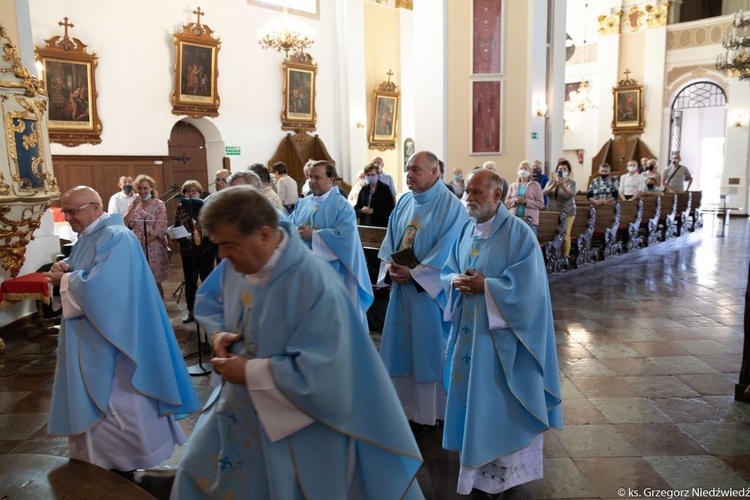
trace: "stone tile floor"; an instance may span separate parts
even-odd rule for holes
[[[565,429],[545,434],[545,478],[507,491],[504,499],[633,498],[632,492],[655,497],[654,490],[664,490],[675,498],[694,498],[693,488],[750,488],[750,404],[734,402],[733,395],[741,364],[744,301],[750,246],[750,219],[732,218],[726,237],[715,236],[709,220],[700,232],[550,279],[563,391]],[[0,454],[32,453],[67,456],[66,440],[46,436],[46,421],[55,366],[56,325],[31,318],[0,332],[8,344],[4,358],[0,358]],[[432,428],[418,436],[425,463],[417,478],[427,499],[465,499],[455,492],[458,463],[456,454],[441,450],[441,428]],[[167,309],[185,356],[197,351],[195,324],[183,325],[184,299],[176,302],[181,270],[174,258],[174,279],[165,285]],[[155,470],[138,472],[132,480],[157,498],[168,498],[174,472],[183,452],[180,448],[171,459]],[[208,377],[192,378],[203,401],[208,395]],[[194,416],[181,421],[188,436],[198,418]]]

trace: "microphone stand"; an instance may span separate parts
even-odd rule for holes
[[[205,376],[211,374],[211,368],[204,366],[202,362],[203,352],[203,342],[201,338],[201,329],[198,321],[194,319],[196,327],[196,332],[198,347],[197,352],[189,355],[184,358],[187,359],[197,355],[198,359],[197,363],[187,367],[188,373],[192,376]],[[192,277],[197,282],[199,272],[197,262],[197,246],[195,240],[195,232],[196,228],[194,222],[193,231],[191,245],[191,257]],[[193,221],[197,219],[193,204],[185,203],[190,216]]]

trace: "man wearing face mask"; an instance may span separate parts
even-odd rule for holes
[[[619,194],[619,199],[622,201],[630,200],[639,192],[640,192],[643,186],[643,177],[637,173],[637,164],[635,160],[632,160],[627,163],[627,168],[628,172],[620,177]]]
[[[605,163],[599,167],[599,177],[592,180],[587,193],[587,198],[593,205],[597,206],[605,204],[613,204],[617,202],[619,188],[617,179],[610,176],[611,168],[609,164]]]
[[[679,193],[689,191],[693,179],[689,170],[685,166],[680,164],[681,158],[679,153],[675,153],[671,164],[663,174],[663,183],[665,190],[675,193]],[[687,187],[684,186],[684,182],[687,182]]]
[[[135,194],[132,186],[133,180],[131,176],[120,176],[117,186],[122,190],[111,196],[108,204],[108,208],[107,212],[110,214],[115,214],[124,215],[128,207],[133,200]]]

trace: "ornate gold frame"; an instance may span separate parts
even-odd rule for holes
[[[98,59],[96,53],[89,54],[86,49],[87,45],[76,38],[68,36],[68,28],[74,27],[66,18],[59,25],[63,26],[65,31],[63,36],[55,36],[45,41],[46,46],[42,48],[35,47],[36,60],[40,62],[43,68],[42,80],[49,99],[49,109],[48,128],[50,141],[73,147],[86,143],[97,144],[101,142],[102,125],[98,113],[97,103],[98,91],[96,85],[96,70]],[[71,82],[70,88],[66,82]]]
[[[283,78],[283,104],[281,116],[282,130],[293,130],[299,132],[306,130],[311,131],[316,130],[317,116],[315,105],[316,95],[316,82],[317,66],[310,55],[304,52],[298,52],[285,59],[282,64]],[[303,102],[301,109],[295,109],[293,102],[296,98],[301,98]],[[302,82],[308,87],[300,92],[293,80]],[[305,96],[305,89],[310,94]]]
[[[631,134],[642,133],[645,126],[645,122],[643,118],[643,103],[642,98],[643,86],[633,79],[627,78],[618,82],[618,86],[612,88],[613,98],[613,113],[612,130],[613,134]],[[626,78],[630,72],[626,70]]]
[[[172,113],[176,115],[187,115],[193,118],[208,116],[215,117],[219,115],[220,100],[217,87],[218,77],[218,53],[221,47],[220,41],[213,36],[213,31],[206,25],[200,23],[200,17],[205,14],[198,8],[193,12],[197,17],[197,22],[184,25],[182,32],[174,31],[173,40],[175,47],[174,86],[171,97]],[[211,66],[206,70],[206,65]]]
[[[372,112],[372,118],[369,139],[369,149],[377,149],[382,151],[396,148],[397,124],[399,113],[399,106],[400,94],[397,90],[397,86],[389,80],[393,74],[389,69],[388,76],[388,80],[379,84],[373,93]]]

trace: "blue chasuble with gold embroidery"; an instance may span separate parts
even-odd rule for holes
[[[443,291],[434,300],[424,291],[419,292],[412,281],[404,285],[392,283],[389,303],[385,318],[381,348],[381,356],[391,377],[409,375],[418,383],[437,382],[441,380],[441,366],[450,324],[443,321],[443,310],[447,299]],[[384,261],[392,262],[392,254],[410,246],[420,263],[439,270],[443,268],[451,247],[467,218],[464,207],[460,201],[439,179],[431,188],[422,193],[408,192],[401,197],[390,217],[387,232],[379,253],[379,258]]]
[[[472,219],[466,224],[452,249],[442,275],[445,291],[451,291],[450,280],[470,267],[485,277],[491,298],[484,294],[464,295],[452,290],[453,319],[445,356],[444,385],[448,394],[443,441],[444,449],[459,451],[462,466],[476,467],[500,457],[514,453],[528,446],[536,436],[550,428],[562,428],[561,396],[553,321],[549,289],[543,258],[536,237],[524,221],[511,215],[501,203],[486,238],[473,234],[477,223]],[[486,299],[494,300],[507,327],[490,331]]]

